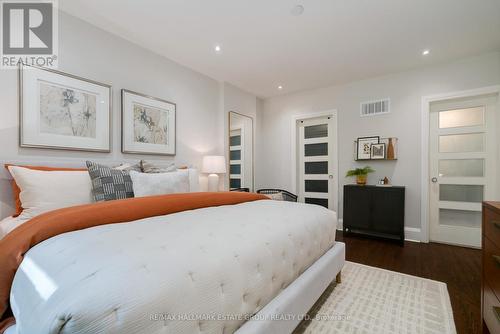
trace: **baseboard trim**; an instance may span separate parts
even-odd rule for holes
[[[405,227],[405,241],[417,242],[421,242],[421,228]],[[338,219],[337,228],[337,230],[342,231],[343,229],[343,219]]]
[[[420,228],[406,227],[405,228],[405,239],[406,241],[417,242],[421,242],[421,230]]]

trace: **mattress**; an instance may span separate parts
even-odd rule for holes
[[[26,255],[14,278],[10,300],[19,333],[233,333],[250,317],[261,309],[334,245],[336,224],[336,213],[319,206],[296,203],[264,200],[234,205],[199,209],[125,223],[105,225],[59,235],[36,245]]]

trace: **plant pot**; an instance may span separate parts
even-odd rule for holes
[[[367,175],[357,175],[356,178],[356,183],[359,185],[366,185],[367,181]]]

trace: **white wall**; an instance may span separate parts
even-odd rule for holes
[[[220,86],[217,81],[191,70],[165,58],[150,52],[114,35],[108,33],[67,14],[61,12],[59,24],[60,30],[59,43],[59,70],[112,85],[113,91],[112,153],[97,153],[18,148],[18,115],[17,70],[0,70],[0,164],[5,162],[24,163],[38,163],[63,166],[80,166],[88,159],[109,163],[146,159],[163,163],[174,161],[179,165],[192,165],[199,168],[203,154],[224,154],[224,123],[221,115]],[[169,100],[177,104],[177,155],[173,157],[122,154],[120,146],[120,91],[124,88]],[[10,188],[6,173],[1,167],[0,176],[0,218],[11,213]]]
[[[272,98],[265,100],[262,110],[258,110],[258,125],[257,158],[259,162],[256,175],[256,187],[276,187],[292,190],[291,157],[291,116],[333,109],[338,111],[338,125],[339,173],[340,185],[339,189],[340,217],[342,216],[343,185],[353,181],[344,177],[347,170],[357,165],[364,166],[368,163],[357,164],[353,160],[353,142],[357,137],[374,135],[399,137],[399,160],[395,162],[369,162],[378,171],[369,177],[369,183],[375,183],[377,179],[388,176],[394,184],[406,186],[406,227],[420,228],[421,124],[421,100],[422,96],[500,84],[500,53],[496,52],[437,66],[379,77],[343,85],[330,87]],[[387,115],[360,118],[359,114],[360,102],[388,97],[391,99],[392,112]]]

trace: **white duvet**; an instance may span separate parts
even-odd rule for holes
[[[45,241],[31,249],[26,255],[15,277],[11,292],[11,304],[17,323],[16,332],[30,334],[45,333],[232,333],[245,321],[243,315],[255,314],[333,245],[337,220],[335,213],[319,206],[296,203],[266,200],[235,205],[201,209],[125,223],[101,226],[60,235]]]

